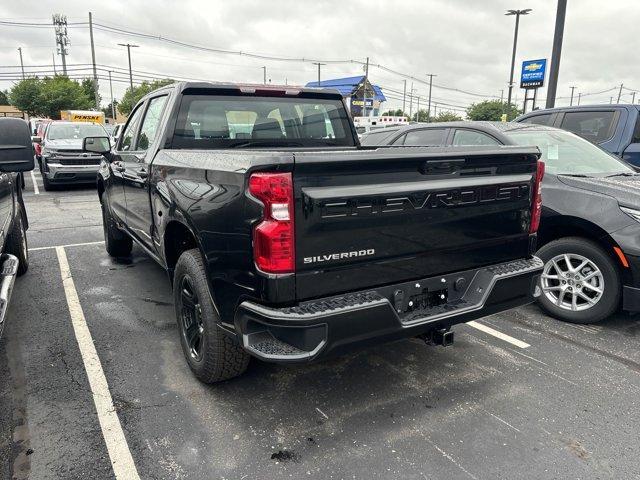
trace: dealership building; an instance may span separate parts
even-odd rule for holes
[[[372,84],[366,79],[364,75],[359,76],[322,80],[320,83],[316,81],[307,83],[305,87],[320,88],[330,88],[338,90],[342,95],[345,100],[348,107],[353,117],[362,116],[364,102],[366,101],[366,112],[367,116],[377,116],[381,114],[382,110],[382,104],[386,99],[380,87]]]

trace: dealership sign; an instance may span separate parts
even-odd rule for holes
[[[361,107],[363,104],[363,100],[361,99],[353,99],[352,97],[351,104],[353,106],[357,106]],[[374,99],[370,98],[366,98],[366,106],[369,107],[373,107],[374,105]]]
[[[520,87],[525,89],[543,87],[546,71],[546,67],[547,59],[540,59],[538,60],[531,60],[523,61],[522,67]]]

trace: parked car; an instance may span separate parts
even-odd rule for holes
[[[44,189],[48,191],[53,189],[56,185],[76,183],[88,183],[95,184],[102,155],[84,152],[82,148],[83,137],[92,136],[108,136],[107,132],[101,124],[78,122],[54,121],[47,127],[44,138],[34,136],[34,142],[42,144],[40,165]]]
[[[23,200],[19,173],[32,170],[34,166],[34,154],[31,139],[29,124],[22,119],[12,118],[0,118],[0,226],[0,245],[2,249],[0,253],[0,338],[3,332],[7,312],[16,276],[26,273],[29,263],[26,231],[28,227],[27,215]]]
[[[42,120],[37,123],[36,129],[35,136],[39,138],[44,138],[45,136],[47,126],[49,125],[50,121],[46,120]],[[33,145],[37,162],[40,164],[41,160],[41,151],[42,145],[38,142],[33,142]]]
[[[622,158],[636,167],[640,167],[640,105],[608,104],[564,107],[534,111],[518,117],[514,122],[531,123],[558,127],[572,132],[600,146],[606,150]]]
[[[396,145],[400,143],[452,146],[487,145],[534,145],[540,148],[546,171],[542,185],[543,204],[541,225],[538,234],[538,256],[546,263],[540,280],[543,293],[537,300],[543,309],[556,318],[575,323],[593,323],[608,317],[620,307],[628,311],[640,311],[640,185],[640,174],[611,154],[574,134],[558,129],[535,124],[488,122],[453,122],[416,125],[398,129],[391,135],[379,135],[376,131],[363,138],[363,144],[382,142],[387,145]]]
[[[181,83],[150,93],[135,106],[119,140],[110,152],[108,137],[85,137],[84,150],[104,155],[98,182],[107,251],[112,257],[128,256],[134,241],[166,269],[172,279],[177,320],[183,351],[193,373],[204,382],[215,382],[239,375],[246,369],[250,355],[275,362],[307,362],[385,341],[419,335],[438,345],[452,343],[450,326],[533,301],[534,288],[543,263],[532,255],[541,205],[537,193],[541,175],[536,147],[470,148],[461,154],[425,149],[391,150],[360,148],[353,123],[338,91],[277,87]],[[447,164],[466,172],[464,177],[450,178]]]

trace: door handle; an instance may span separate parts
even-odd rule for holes
[[[148,172],[144,169],[142,168],[137,171],[136,170],[136,174],[139,178],[143,179],[146,179],[148,176]]]
[[[115,171],[120,172],[124,172],[126,169],[126,167],[119,162],[114,162],[113,164],[112,162],[112,167]]]

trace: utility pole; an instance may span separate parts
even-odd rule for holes
[[[409,121],[413,120],[412,119],[412,112],[413,96],[414,86],[413,88],[413,83],[412,81],[409,97],[410,100],[409,105]]]
[[[511,64],[509,81],[508,96],[507,104],[511,105],[512,96],[513,90],[513,82],[515,63],[515,59],[517,47],[517,43],[519,24],[519,20],[521,15],[526,15],[530,13],[532,9],[526,9],[522,10],[508,10],[505,15],[510,16],[516,15],[513,46]]]
[[[22,73],[22,78],[24,81],[25,77],[25,74],[23,60],[22,51],[22,47],[18,47],[19,54],[20,58],[21,69]]]
[[[617,103],[619,104],[620,102],[623,86],[623,84],[621,84],[620,87],[617,99]]]
[[[267,77],[266,70],[266,66],[262,66],[261,68],[263,69],[263,84],[266,85],[267,83]]]
[[[576,87],[574,86],[572,86],[570,87],[571,91],[570,106],[574,105],[573,104],[574,91]]]
[[[578,93],[577,105],[579,106],[580,104],[581,96],[581,92]]]
[[[501,91],[500,102],[502,105],[503,101],[504,93],[504,89],[499,90]]]
[[[94,97],[96,109],[100,109],[100,104],[98,83],[96,66],[95,53],[94,41],[92,23],[92,12],[89,12],[89,25],[90,41],[92,62],[93,74],[93,81]]]
[[[417,95],[417,106],[416,121],[419,122],[420,120],[419,116],[420,110],[420,97],[421,96]]]
[[[110,91],[111,103],[112,117],[115,121],[116,116],[114,103],[114,99],[113,95],[111,71],[110,70],[108,71],[109,77],[109,81]]]
[[[366,57],[365,71],[365,75],[363,85],[363,97],[362,116],[365,117],[367,116],[366,104],[367,96],[367,85],[368,81],[369,65],[369,57]]]
[[[555,106],[555,102],[559,72],[565,21],[566,14],[567,0],[558,0],[556,19],[553,43],[551,64],[548,87],[547,89],[546,108],[552,108]]]
[[[428,117],[430,120],[431,116],[431,101],[432,87],[432,83],[433,77],[438,75],[430,74],[426,74],[429,78],[429,85],[428,104]]]
[[[635,102],[635,97],[636,93],[634,90],[632,93],[632,97],[631,104],[634,104]]]
[[[434,102],[434,118],[437,117],[437,102]]]
[[[406,80],[407,79],[403,80],[403,95],[402,112],[404,116],[405,114],[406,96]]]
[[[315,65],[317,65],[318,81],[318,87],[322,86],[321,85],[321,66],[326,65],[325,63],[315,62],[312,63]]]
[[[122,44],[120,43],[117,45],[127,47],[128,59],[129,70],[130,84],[130,88],[132,92],[133,90],[132,70],[131,61],[131,48],[135,48],[139,47],[138,45],[128,44],[130,43]]]
[[[52,57],[53,65],[54,75],[58,75],[57,74],[55,59],[55,52],[52,52]]]
[[[611,96],[610,99],[610,104],[614,103],[613,102],[613,96]]]
[[[66,60],[66,56],[68,53],[68,48],[69,43],[67,31],[67,19],[65,15],[58,14],[54,14],[52,18],[56,36],[57,53],[61,55],[63,72],[63,76],[67,76]]]

